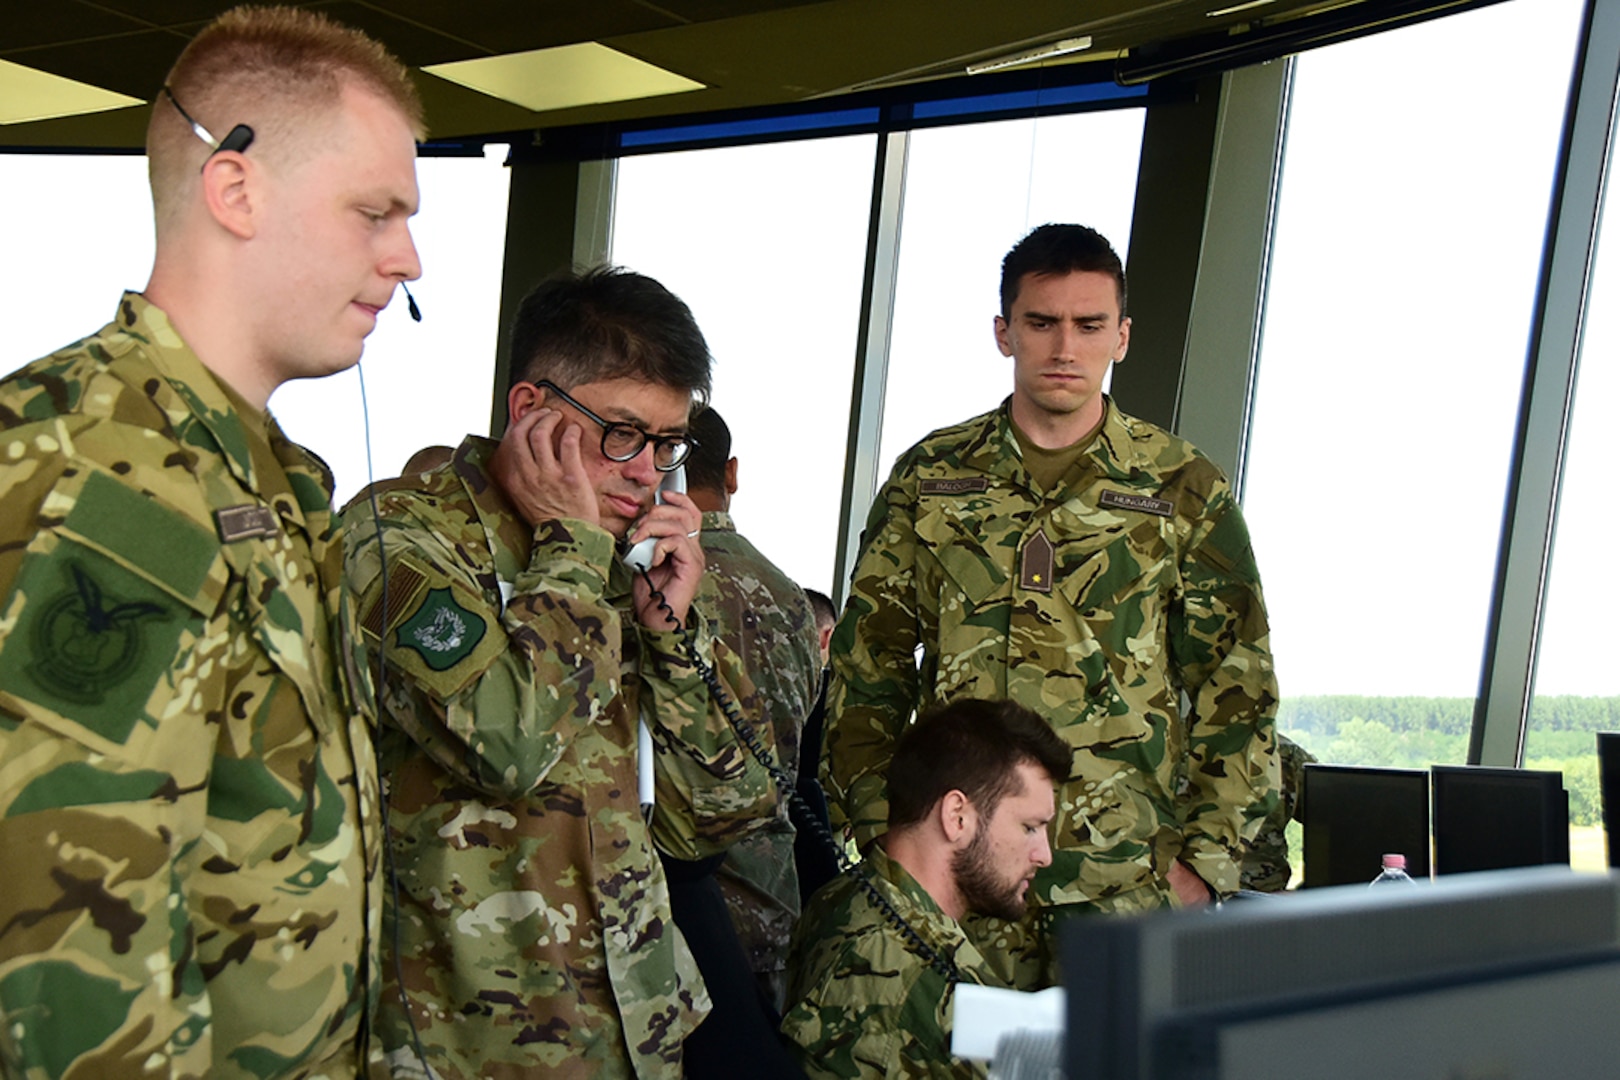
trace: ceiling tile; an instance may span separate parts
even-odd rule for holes
[[[25,59],[12,55],[18,50],[76,40],[101,38],[144,29],[141,23],[116,14],[70,1],[59,3],[18,3],[9,5],[4,21],[0,25],[0,56],[26,63]]]
[[[466,5],[445,4],[444,0],[389,0],[364,6],[385,7],[402,19],[437,30],[477,48],[458,55],[433,58],[428,63],[470,58],[480,53],[501,54],[602,39],[609,36],[680,25],[679,20],[628,0],[547,0],[543,3],[503,3],[478,5],[475,18],[470,16]]]

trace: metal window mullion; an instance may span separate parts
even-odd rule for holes
[[[909,137],[907,130],[878,135],[850,412],[840,515],[839,543],[832,586],[832,599],[840,608],[859,552],[860,533],[878,485],[878,459],[892,326]]]
[[[1224,74],[1196,284],[1189,318],[1176,421],[1177,432],[1195,444],[1228,473],[1235,493],[1241,498],[1247,439],[1251,416],[1292,68],[1292,58]]]
[[[1555,176],[1548,235],[1531,337],[1481,677],[1468,759],[1471,763],[1516,766],[1521,763],[1557,515],[1558,499],[1606,173],[1614,134],[1616,88],[1620,81],[1620,0],[1589,0],[1573,79],[1560,160]]]

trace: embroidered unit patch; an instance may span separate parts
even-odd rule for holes
[[[471,654],[487,631],[482,617],[458,604],[450,588],[435,588],[429,590],[415,613],[398,627],[396,634],[397,645],[415,650],[429,668],[435,671],[446,671]]]

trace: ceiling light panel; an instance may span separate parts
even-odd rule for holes
[[[143,100],[0,59],[0,124],[10,124],[97,112],[144,104]]]
[[[659,96],[704,89],[705,85],[594,42],[589,42],[512,54],[427,66],[421,70],[455,83],[538,112]]]

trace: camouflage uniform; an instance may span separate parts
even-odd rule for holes
[[[906,939],[855,878],[863,874],[928,946],[955,964],[963,981],[993,986],[1003,985],[958,923],[940,909],[922,886],[876,844],[861,865],[831,882],[813,897],[795,934],[789,969],[789,1006],[781,1030],[796,1046],[809,1076],[833,1078],[929,1078],[933,1080],[967,1080],[986,1076],[982,1066],[949,1056],[952,985]]]
[[[706,556],[708,577],[720,594],[709,609],[715,617],[713,632],[737,653],[761,697],[775,735],[778,760],[789,776],[797,775],[800,732],[817,695],[820,670],[819,647],[814,617],[804,591],[738,533],[729,513],[711,512],[703,514],[701,541]],[[784,800],[771,824],[733,846],[716,874],[744,948],[757,975],[775,989],[774,1004],[781,1008],[781,984],[790,939],[800,906],[794,855],[795,834]]]
[[[1286,832],[1289,822],[1295,818],[1304,822],[1304,808],[1299,798],[1303,788],[1304,765],[1318,760],[1286,735],[1277,736],[1281,773],[1280,797],[1253,840],[1248,843],[1241,865],[1241,885],[1246,890],[1273,892],[1285,890],[1292,876]]]
[[[1273,732],[1276,696],[1263,601],[1243,519],[1219,470],[1187,443],[1105,402],[1104,424],[1056,491],[1044,492],[1024,468],[1005,402],[1000,409],[930,435],[903,455],[873,506],[845,613],[834,636],[826,775],[831,794],[863,847],[886,823],[885,773],[894,742],[914,710],[962,697],[1009,698],[1042,714],[1075,749],[1073,778],[1059,787],[1052,864],[1036,876],[1024,925],[985,923],[987,955],[1007,950],[1028,956],[1045,936],[1027,937],[1053,907],[1083,905],[1092,910],[1137,910],[1171,903],[1165,874],[1178,856],[1222,895],[1236,890],[1243,835],[1252,835],[1272,805],[1276,771]],[[1025,989],[1052,978],[1051,957],[1042,955],[1038,981],[1026,968],[1017,978]]]
[[[386,723],[380,734],[401,895],[400,947],[412,1015],[434,1068],[445,1078],[510,1076],[677,1077],[683,1039],[707,1011],[708,997],[686,944],[670,922],[667,884],[652,844],[686,861],[717,853],[771,814],[776,794],[768,776],[743,751],[684,652],[679,634],[642,629],[628,609],[630,577],[614,556],[613,537],[598,526],[563,518],[531,531],[486,472],[496,443],[469,435],[447,467],[386,485],[378,498],[388,556],[386,605],[370,506],[350,504],[348,570],[369,647],[387,624]],[[657,804],[649,826],[638,804],[636,750],[637,715],[655,717]],[[385,961],[381,1032],[399,1072],[415,1066],[390,964]],[[699,652],[714,659],[747,715],[760,706],[730,655],[699,627]]]
[[[376,776],[369,722],[348,694],[340,622],[341,555],[326,470],[264,417],[228,394],[180,339],[161,309],[126,293],[112,325],[0,382],[0,863],[0,1074],[18,1077],[351,1077],[364,1070],[381,904]]]

